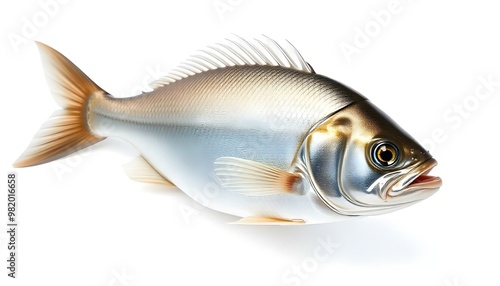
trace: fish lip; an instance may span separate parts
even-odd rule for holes
[[[429,172],[437,165],[437,161],[432,158],[413,168],[400,179],[396,182],[388,189],[387,193],[387,197],[395,197],[400,196],[404,194],[412,193],[418,191],[427,191],[425,192],[435,191],[441,187],[442,181],[440,177],[436,176],[428,176]]]

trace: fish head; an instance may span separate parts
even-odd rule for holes
[[[343,215],[372,215],[390,212],[413,204],[429,197],[437,191],[442,183],[440,178],[428,174],[437,164],[436,160],[407,133],[385,114],[370,102],[365,100],[350,105],[332,115],[316,125],[310,132],[304,141],[301,153],[301,160],[306,170],[305,175],[309,180],[313,189],[324,204],[336,212]]]

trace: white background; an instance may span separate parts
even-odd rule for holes
[[[4,261],[0,265],[0,285],[402,285],[500,285],[498,270],[500,252],[499,215],[499,157],[500,86],[495,86],[487,99],[476,99],[475,92],[483,77],[500,81],[500,11],[493,1],[395,1],[302,1],[249,1],[245,0],[155,1],[69,1],[52,6],[49,16],[40,4],[49,0],[1,3],[0,77],[1,81],[1,173],[4,177],[44,120],[57,108],[47,88],[34,40],[49,44],[67,56],[105,90],[118,96],[129,96],[153,79],[152,74],[165,73],[196,50],[222,40],[233,33],[246,36],[265,34],[280,40],[289,39],[318,72],[345,83],[368,97],[428,148],[440,164],[432,173],[443,177],[444,186],[436,195],[415,206],[386,215],[333,224],[293,227],[266,227],[229,225],[236,218],[199,207],[179,191],[150,186],[130,181],[120,167],[138,154],[131,146],[118,140],[109,139],[78,155],[49,164],[17,170],[19,181],[19,227],[18,280],[8,279]],[[317,240],[334,241],[338,246],[323,262],[314,253],[322,245]],[[0,200],[0,222],[7,221],[5,185]],[[6,232],[0,232],[0,258],[7,260]],[[341,45],[359,47],[349,58],[344,55]],[[301,278],[290,273],[295,264],[303,273]],[[375,15],[391,15],[377,24]],[[361,35],[367,28],[370,35],[360,44]],[[12,38],[25,40],[13,45]],[[461,116],[453,108],[465,109]],[[30,30],[27,21],[36,26]]]

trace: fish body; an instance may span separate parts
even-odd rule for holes
[[[176,73],[154,83],[155,89],[135,97],[115,98],[96,85],[66,58],[48,46],[39,43],[52,91],[64,110],[58,112],[45,124],[30,146],[14,165],[21,167],[48,162],[109,137],[117,137],[130,142],[142,155],[126,168],[131,177],[138,180],[174,185],[198,202],[212,209],[242,217],[241,223],[289,224],[331,222],[354,216],[380,214],[408,206],[433,194],[441,184],[440,179],[427,174],[436,163],[434,159],[404,131],[359,93],[334,80],[315,73],[295,49],[288,52],[273,41],[269,44],[258,41],[261,46],[243,40],[223,45],[195,58]]]

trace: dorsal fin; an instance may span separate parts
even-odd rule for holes
[[[286,41],[288,46],[286,48],[280,45],[274,40],[266,36],[261,39],[246,40],[236,35],[234,39],[226,39],[226,43],[219,43],[201,50],[197,54],[193,55],[179,66],[168,74],[150,83],[151,89],[156,89],[187,77],[210,70],[233,66],[255,65],[270,66],[280,66],[310,73],[315,73],[312,68],[303,58],[298,51],[290,42]]]

